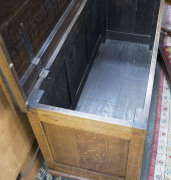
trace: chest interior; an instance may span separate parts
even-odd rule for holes
[[[29,104],[43,104],[48,106],[52,106],[113,118],[120,119],[133,122],[137,109],[144,109],[146,95],[152,56],[152,52],[156,29],[159,6],[160,1],[143,1],[139,0],[129,1],[122,0],[118,1],[112,0],[63,0],[39,1],[29,1],[23,4],[15,16],[8,21],[1,24],[1,32],[21,83],[23,89],[28,99]]]

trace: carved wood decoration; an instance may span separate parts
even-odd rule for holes
[[[5,26],[8,22],[15,14],[20,8],[22,8],[23,5],[24,7],[25,2],[26,4],[28,0],[1,0],[0,13],[0,27]]]
[[[34,53],[36,54],[42,45],[54,26],[57,22],[62,13],[67,6],[67,4],[72,0],[50,0],[52,1],[46,0],[36,0],[38,1],[31,0],[27,0],[23,7],[19,9],[18,10],[12,18],[5,25],[1,27],[1,32],[2,34],[10,55],[13,62],[19,78],[21,78],[21,77],[28,67],[30,63],[30,60],[26,48],[23,36],[20,25],[20,23],[23,23],[25,27],[29,37]]]

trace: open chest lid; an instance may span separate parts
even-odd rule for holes
[[[32,90],[39,77],[43,74],[45,68],[53,55],[53,53],[57,47],[63,35],[67,29],[68,25],[72,20],[81,4],[82,0],[62,0],[58,1],[54,0],[50,1],[43,1],[39,0],[37,1],[29,0],[25,2],[20,0],[18,0],[15,6],[12,6],[11,2],[7,2],[9,8],[4,8],[1,15],[2,17],[0,23],[0,57],[1,61],[0,66],[1,71],[0,73],[3,78],[6,85],[9,86],[8,90],[12,91],[11,93],[16,102],[15,102],[23,112],[27,112],[27,98]],[[8,6],[6,4],[5,6],[1,6],[1,8]],[[9,16],[5,16],[6,13]]]

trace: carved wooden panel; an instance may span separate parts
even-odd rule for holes
[[[9,20],[10,19],[14,16],[18,9],[19,9],[28,1],[22,0],[1,0],[0,3],[1,3],[0,10],[0,29],[1,27],[1,26],[6,24]]]
[[[91,58],[95,49],[95,47],[100,35],[100,6],[101,1],[99,0],[94,0],[90,8],[87,13],[85,20],[86,34],[87,46],[88,54],[88,58],[90,62],[91,60]]]
[[[129,140],[122,139],[117,138],[113,136],[107,136],[98,132],[92,131],[84,131],[78,128],[77,129],[73,128],[68,128],[68,127],[42,122],[48,142],[54,158],[55,162],[76,167],[87,169],[91,169],[91,171],[99,172],[117,176],[124,177],[126,176],[127,163],[128,159],[129,147],[130,143]]]
[[[69,109],[71,105],[69,89],[67,79],[64,62],[62,62],[58,67],[56,70],[56,73],[53,75],[49,74],[49,76],[44,81],[42,85],[41,84],[41,89],[45,90],[45,91],[40,101],[40,103],[41,103],[49,105],[63,108],[67,108]]]
[[[24,23],[24,24],[32,45],[34,53],[37,53],[43,43],[51,31],[54,26],[57,22],[62,13],[67,6],[67,4],[72,0],[36,0],[38,1],[32,0],[30,0],[25,3],[23,7],[17,11],[17,12],[1,30],[4,40],[8,49],[16,70],[20,78],[22,76],[29,64],[29,58],[26,50],[24,41],[23,36],[21,31],[20,22]]]

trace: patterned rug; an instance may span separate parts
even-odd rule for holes
[[[149,175],[148,180],[171,180],[171,104],[171,100],[170,89],[167,82],[166,78],[164,74],[163,69],[161,69],[158,96],[157,105],[156,116],[154,132],[153,138],[153,142],[151,158],[150,164]],[[171,28],[171,7],[169,6],[168,5],[166,20],[166,25],[164,26]],[[171,46],[171,38],[166,35],[165,34],[164,45],[165,46]]]
[[[36,180],[64,180],[64,178],[59,177],[55,177],[47,173],[47,167],[45,161],[39,171],[38,176],[37,174]]]

